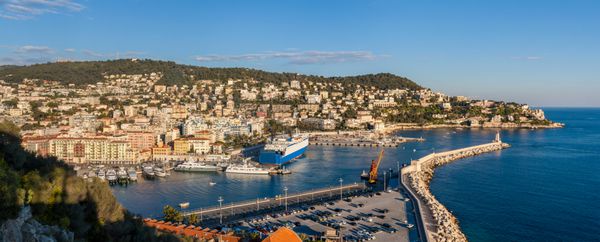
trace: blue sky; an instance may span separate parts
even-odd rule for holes
[[[92,60],[135,57],[169,60],[187,64],[207,66],[236,66],[328,76],[388,72],[408,77],[425,86],[448,94],[528,103],[535,106],[600,106],[600,1],[412,1],[344,0],[310,1],[306,0],[290,1],[140,1],[111,0],[101,1],[65,0],[0,0],[0,64],[27,64],[65,59],[76,60]]]

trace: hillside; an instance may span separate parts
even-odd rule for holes
[[[142,222],[127,212],[116,200],[107,184],[99,181],[95,182],[87,182],[76,176],[74,171],[65,164],[53,158],[42,158],[26,151],[20,146],[20,140],[18,136],[18,129],[12,123],[2,122],[0,126],[0,195],[0,236],[0,241],[7,238],[7,234],[15,234],[16,229],[12,225],[12,230],[2,225],[10,220],[15,219],[22,208],[27,206],[31,209],[32,219],[37,220],[31,224],[55,225],[62,229],[72,232],[76,241],[178,241],[175,237],[165,235],[157,237],[153,229],[143,226]]]
[[[93,84],[103,80],[104,74],[138,74],[156,72],[161,72],[165,75],[158,83],[167,85],[180,84],[191,84],[195,80],[203,80],[208,79],[212,80],[243,79],[252,78],[259,81],[265,82],[278,83],[291,80],[354,83],[373,86],[383,89],[393,88],[422,89],[419,85],[407,78],[386,73],[339,77],[327,77],[312,75],[302,75],[294,73],[280,73],[244,68],[213,68],[178,64],[174,62],[150,60],[140,60],[134,61],[122,59],[122,60],[72,62],[60,62],[22,66],[0,66],[0,79],[8,82],[17,83],[26,78],[59,81],[64,83],[83,84]]]

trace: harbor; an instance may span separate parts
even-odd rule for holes
[[[285,166],[293,173],[285,176],[272,176],[233,174],[221,172],[172,172],[168,179],[142,180],[127,186],[112,186],[113,192],[122,204],[133,212],[142,216],[156,219],[161,217],[163,206],[168,205],[178,208],[181,202],[190,202],[190,209],[195,209],[218,206],[219,195],[224,199],[224,205],[241,201],[254,201],[258,198],[273,197],[284,193],[283,189],[287,186],[289,194],[329,187],[339,187],[338,179],[343,178],[345,185],[361,181],[359,176],[364,169],[367,173],[371,161],[377,157],[381,148],[332,146],[309,146],[305,154]],[[519,228],[540,219],[544,224],[554,224],[555,219],[551,221],[543,217],[541,209],[548,206],[537,202],[535,207],[527,206],[529,200],[525,200],[537,185],[533,184],[519,188],[503,182],[508,174],[513,179],[519,179],[514,167],[522,167],[526,164],[526,169],[536,168],[536,171],[542,171],[542,159],[535,163],[529,163],[531,151],[540,152],[540,148],[531,148],[531,137],[543,137],[546,142],[555,141],[548,138],[551,132],[563,132],[563,130],[532,131],[528,130],[501,130],[502,140],[513,145],[509,152],[493,153],[486,155],[467,158],[436,168],[435,176],[430,183],[431,192],[448,210],[453,211],[460,223],[460,228],[470,241],[474,238],[483,239],[487,236],[477,231],[472,227],[483,227],[490,231],[512,233],[511,238],[523,237],[528,233]],[[489,143],[497,130],[449,129],[403,131],[401,136],[414,137],[423,137],[427,142],[413,142],[405,143],[396,148],[384,148],[385,153],[380,165],[380,177],[383,178],[383,172],[410,164],[410,161],[436,153]],[[527,216],[506,212],[495,214],[493,226],[480,223],[480,214],[485,213],[494,207],[503,206],[508,202],[513,206],[527,208]],[[412,202],[405,203],[408,222],[415,226],[409,231],[411,241],[418,241],[418,224],[414,218]],[[552,232],[552,238],[577,238],[578,234]],[[394,175],[389,182],[393,187],[398,181]],[[548,232],[536,231],[536,236],[542,236]],[[570,212],[558,207],[552,208],[566,213]],[[473,200],[485,208],[478,209]],[[577,223],[568,217],[569,224]],[[592,234],[587,233],[585,238],[591,238]],[[577,140],[566,139],[571,143]],[[552,143],[543,145],[549,148]],[[517,199],[518,204],[510,201]],[[584,179],[578,176],[572,179]],[[557,165],[562,163],[554,160]]]

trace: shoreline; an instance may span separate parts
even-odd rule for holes
[[[508,148],[511,145],[501,142],[498,137],[494,142],[480,145],[438,153],[432,153],[417,160],[413,160],[409,166],[402,168],[401,173],[402,177],[401,182],[413,201],[416,209],[417,221],[419,232],[425,241],[467,241],[467,238],[461,230],[458,221],[446,207],[436,199],[429,189],[429,184],[433,177],[434,171],[436,167],[464,158]]]
[[[563,128],[565,125],[561,123],[554,123],[547,125],[520,125],[512,123],[507,123],[496,125],[486,125],[474,126],[455,124],[423,124],[423,125],[411,123],[407,123],[403,124],[394,124],[390,126],[392,127],[387,127],[382,130],[377,132],[386,133],[390,133],[402,130],[419,130],[442,129],[446,128],[475,129],[550,129]]]

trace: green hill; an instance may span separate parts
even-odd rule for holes
[[[259,81],[277,83],[295,80],[353,83],[374,86],[381,88],[395,88],[422,89],[419,85],[407,78],[398,76],[388,73],[371,74],[355,76],[335,77],[328,77],[312,75],[302,75],[295,73],[280,73],[244,68],[213,68],[178,64],[174,62],[150,60],[141,60],[133,61],[126,59],[119,60],[70,62],[60,62],[22,66],[6,66],[0,67],[0,78],[8,82],[18,83],[26,78],[59,81],[64,83],[83,84],[92,84],[103,80],[103,76],[107,74],[138,74],[156,72],[165,73],[159,83],[168,85],[179,84],[192,84],[192,76],[197,80],[207,79],[224,81],[230,78],[237,79],[253,78]]]
[[[95,182],[88,182],[76,176],[74,171],[64,163],[53,158],[40,157],[26,151],[21,147],[17,128],[12,123],[2,122],[0,128],[0,226],[9,219],[15,219],[23,206],[27,205],[31,207],[33,218],[43,224],[56,225],[74,233],[75,241],[179,241],[175,237],[168,235],[157,236],[152,228],[144,227],[140,218],[135,218],[124,209],[116,200],[107,184],[99,181]]]

